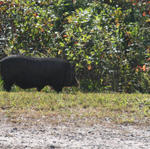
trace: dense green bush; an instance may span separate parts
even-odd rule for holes
[[[149,17],[150,13],[148,8],[149,2],[145,1],[123,0],[116,1],[110,0],[105,0],[101,1],[95,0],[87,0],[83,1],[77,0],[53,0],[37,1],[27,0],[25,1],[19,0],[4,1],[0,1],[0,14],[1,18],[0,25],[0,29],[1,35],[5,36],[8,40],[8,48],[5,49],[5,53],[10,54],[19,54],[39,56],[47,57],[48,56],[61,57],[70,61],[74,65],[76,65],[76,71],[81,83],[81,89],[85,91],[102,91],[106,90],[115,91],[133,92],[137,91],[144,92],[150,92],[150,68],[149,70],[150,46],[149,40],[150,34],[150,22]]]

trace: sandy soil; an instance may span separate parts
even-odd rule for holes
[[[54,149],[58,149],[62,148],[67,149],[71,148],[88,149],[146,149],[150,148],[150,127],[146,126],[144,127],[140,126],[126,125],[119,125],[113,124],[107,121],[102,123],[96,124],[86,125],[86,123],[81,123],[84,121],[77,120],[68,122],[53,124],[50,122],[45,122],[35,123],[31,124],[31,122],[22,123],[13,123],[3,118],[4,119],[0,119],[0,149]],[[40,121],[39,119],[35,121]]]

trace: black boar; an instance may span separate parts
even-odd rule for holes
[[[58,92],[62,91],[62,88],[66,86],[78,86],[78,82],[76,78],[74,69],[72,68],[70,63],[62,59],[56,58],[37,58],[15,55],[14,56],[10,56],[3,58],[0,62],[0,71],[1,77],[3,81],[3,86],[6,91],[10,91],[13,84],[17,85],[23,89],[32,88],[36,88],[39,92],[43,87],[47,85],[51,86],[54,90]]]

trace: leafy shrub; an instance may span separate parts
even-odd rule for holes
[[[4,25],[3,35],[8,39],[8,48],[4,50],[8,54],[18,54],[42,56],[43,57],[48,56],[61,57],[70,61],[76,68],[78,77],[81,83],[81,89],[85,91],[102,91],[107,90],[116,91],[133,92],[138,91],[145,92],[149,92],[149,71],[145,70],[137,73],[137,67],[139,66],[149,68],[149,63],[150,51],[149,38],[150,34],[149,27],[150,23],[148,6],[149,2],[143,1],[134,1],[126,0],[126,2],[121,0],[117,1],[96,1],[87,0],[83,1],[77,0],[70,1],[70,0],[38,1],[33,1],[29,0],[23,1],[14,0],[11,1],[0,2],[1,7],[0,11],[2,19],[0,23],[1,29]]]

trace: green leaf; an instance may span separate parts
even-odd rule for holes
[[[63,47],[66,45],[62,42],[60,42],[60,46]]]
[[[82,31],[81,27],[77,28],[79,29],[79,32],[83,32]]]

